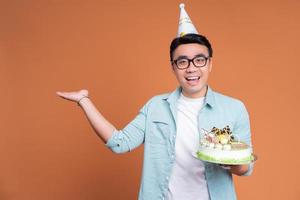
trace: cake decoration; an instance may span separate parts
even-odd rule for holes
[[[209,162],[217,163],[222,164],[228,164],[232,165],[237,164],[248,164],[254,161],[256,157],[252,153],[252,148],[244,142],[240,141],[239,137],[233,134],[229,126],[227,125],[222,129],[216,128],[218,127],[214,127],[209,131],[203,129],[204,134],[200,135],[200,144],[199,149],[197,153],[197,157],[202,160]]]

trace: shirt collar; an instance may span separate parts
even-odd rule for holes
[[[215,105],[215,99],[214,92],[208,85],[208,87],[205,100],[205,104],[209,105],[210,107],[214,107]]]
[[[171,105],[175,105],[180,96],[180,94],[182,90],[182,88],[180,87],[177,88],[165,98],[163,99],[166,100]],[[208,106],[213,107],[215,106],[215,101],[214,92],[208,85],[207,88],[208,86],[207,92],[205,98],[204,106],[205,105],[207,104]]]
[[[164,100],[165,100],[171,105],[175,105],[180,96],[182,89],[183,88],[179,87],[174,90],[174,91],[164,98]]]

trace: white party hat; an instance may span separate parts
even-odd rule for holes
[[[177,37],[181,37],[185,35],[186,34],[193,33],[198,34],[198,32],[195,27],[192,23],[191,19],[190,18],[184,8],[185,5],[182,2],[179,6],[180,8],[180,12],[179,25],[178,30]]]

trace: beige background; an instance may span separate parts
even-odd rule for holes
[[[171,91],[177,86],[169,65],[169,43],[176,35],[179,12],[178,0],[158,1],[121,0],[117,1],[78,1],[0,0],[0,104],[1,108],[0,123],[0,200],[58,200],[137,199],[142,166],[142,146],[129,154],[115,155],[106,148],[93,132],[82,111],[76,104],[62,100],[55,95],[55,91],[70,91],[85,88],[89,90],[91,98],[104,115],[117,127],[121,128],[133,118],[144,103],[152,96],[164,92]],[[201,1],[185,1],[187,10],[198,30],[209,38],[214,48],[214,67],[210,79],[210,85],[216,90],[243,100],[247,107],[251,118],[254,150],[259,157],[253,175],[249,177],[235,177],[236,188],[239,199],[246,200],[254,199],[293,200],[300,199],[299,174],[299,110],[299,71],[300,0],[253,0],[249,1],[229,0],[219,0]]]

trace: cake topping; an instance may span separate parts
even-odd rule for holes
[[[204,129],[203,130],[205,133],[203,137],[201,137],[200,144],[201,142],[201,146],[206,146],[206,147],[219,149],[228,150],[239,148],[245,148],[248,146],[247,145],[235,139],[237,137],[235,136],[234,136],[228,125],[222,129],[216,128],[218,127],[213,127],[210,132]]]

